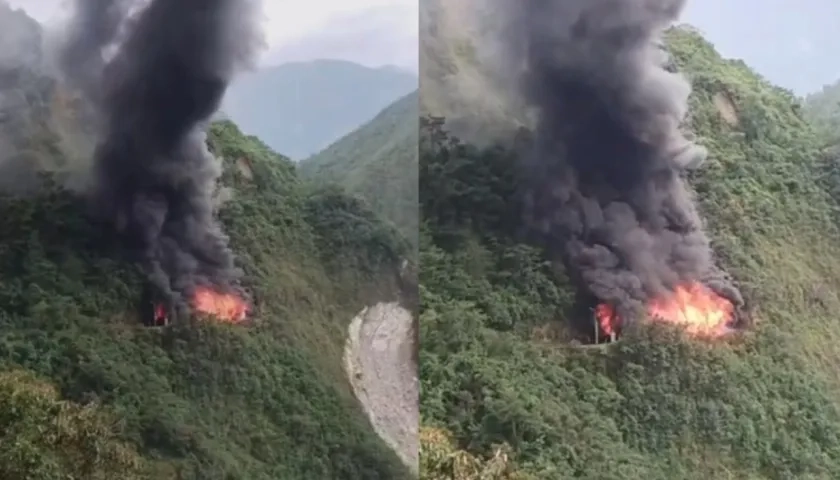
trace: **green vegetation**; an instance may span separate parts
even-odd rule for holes
[[[668,43],[678,65],[692,79],[691,127],[712,154],[704,169],[689,177],[713,240],[719,264],[735,276],[749,301],[756,306],[756,330],[718,342],[693,341],[672,328],[650,325],[628,332],[621,341],[601,348],[582,348],[569,341],[573,288],[561,268],[550,266],[539,249],[521,243],[512,154],[504,148],[479,150],[448,137],[438,119],[426,118],[421,124],[420,181],[421,209],[421,410],[426,431],[424,451],[444,450],[450,457],[465,454],[492,464],[499,450],[510,452],[507,467],[528,478],[645,479],[840,479],[840,332],[835,316],[840,309],[840,234],[837,225],[838,200],[818,136],[805,119],[798,99],[756,76],[743,62],[725,60],[697,33],[681,29],[670,32]],[[424,478],[505,479],[507,474],[464,473],[456,478],[450,460],[424,461]]]
[[[301,175],[322,183],[331,183],[340,185],[353,195],[362,198],[376,212],[393,223],[406,239],[416,246],[417,242],[418,220],[417,203],[418,199],[417,162],[418,122],[418,96],[416,91],[390,105],[369,122],[339,140],[323,151],[299,163]]]
[[[36,379],[31,373],[19,371],[8,371],[0,374],[0,442],[4,446],[0,451],[0,475],[4,478],[66,478],[70,472],[85,478],[107,480],[115,478],[136,479],[154,475],[161,479],[173,474],[162,469],[156,472],[150,464],[144,461],[133,448],[116,438],[113,418],[94,405],[83,406],[60,400],[56,387]]]
[[[810,122],[814,124],[823,140],[823,144],[827,146],[834,146],[840,144],[840,82],[834,84],[824,86],[820,91],[807,96],[805,99],[805,113]]]
[[[424,480],[481,479],[514,480],[531,480],[526,476],[513,470],[509,460],[509,447],[503,447],[497,448],[489,459],[481,459],[463,450],[457,449],[449,434],[439,429],[431,428],[425,428],[420,431],[421,439],[421,468],[424,473]]]
[[[394,296],[395,273],[407,248],[395,233],[359,202],[335,189],[311,187],[296,176],[295,165],[252,137],[244,137],[232,123],[224,122],[213,125],[209,144],[226,161],[223,183],[233,194],[219,212],[256,301],[255,326],[226,325],[200,319],[163,329],[144,328],[140,312],[144,280],[109,230],[87,221],[82,200],[50,183],[29,197],[3,197],[0,203],[0,368],[0,467],[0,478],[42,480],[90,478],[231,480],[318,479],[388,480],[410,478],[407,470],[374,433],[351,391],[340,362],[348,321],[362,306],[383,296]]]

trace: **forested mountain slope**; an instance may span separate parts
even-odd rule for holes
[[[299,177],[294,163],[228,122],[214,123],[207,142],[224,169],[218,190],[219,215],[244,274],[243,285],[253,296],[253,307],[245,323],[219,322],[216,316],[197,315],[166,327],[152,327],[155,306],[147,276],[139,270],[137,254],[111,226],[92,221],[83,188],[90,175],[92,140],[81,101],[47,73],[38,46],[39,24],[0,5],[0,23],[10,21],[21,29],[4,31],[34,49],[0,57],[0,330],[0,479],[78,479],[296,479],[333,478],[367,480],[412,478],[408,470],[376,434],[348,384],[342,358],[349,320],[364,307],[380,301],[393,301],[401,295],[399,270],[410,246],[363,203],[335,187],[313,187]]]
[[[421,134],[420,181],[422,226],[421,237],[421,367],[425,462],[423,466],[427,478],[485,478],[694,479],[717,478],[782,479],[831,479],[840,477],[840,377],[836,368],[840,355],[836,313],[840,307],[840,232],[837,227],[838,198],[831,198],[832,179],[823,175],[828,165],[815,129],[804,119],[799,100],[762,80],[741,61],[724,60],[698,33],[683,29],[670,32],[667,44],[679,68],[691,78],[690,126],[711,153],[706,165],[689,178],[712,238],[719,265],[735,277],[750,306],[755,324],[744,332],[713,341],[697,340],[674,328],[650,324],[627,333],[618,342],[599,346],[581,346],[571,325],[581,314],[574,306],[576,289],[566,269],[549,263],[543,250],[523,241],[514,152],[509,148],[481,150],[446,136],[439,121],[426,119]]]
[[[383,110],[367,123],[337,141],[319,153],[300,162],[299,167],[302,175],[315,181],[340,184],[352,194],[360,196],[376,212],[395,224],[401,233],[415,245],[417,241],[418,220],[417,207],[418,195],[417,184],[418,95],[417,91],[401,98]]]
[[[155,478],[246,479],[271,478],[408,478],[394,454],[376,437],[348,387],[340,362],[348,317],[371,301],[393,298],[403,244],[363,206],[336,190],[308,191],[296,176],[294,165],[253,138],[243,137],[232,123],[214,125],[211,145],[226,161],[225,185],[234,190],[220,213],[257,302],[252,325],[217,324],[209,317],[162,329],[149,328],[143,279],[108,230],[86,221],[83,203],[57,187],[42,189],[34,197],[3,197],[0,260],[3,291],[0,300],[0,358],[7,372],[2,377],[0,404],[26,406],[9,410],[1,420],[0,477],[54,478],[54,472],[74,473],[88,478]],[[55,435],[37,434],[46,428]]]

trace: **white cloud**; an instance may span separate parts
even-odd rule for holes
[[[290,61],[300,61],[315,58],[329,58],[347,60],[373,67],[385,65],[394,65],[416,72],[418,68],[419,18],[417,0],[386,2],[371,0],[359,0],[359,8],[338,10],[325,17],[319,27],[278,38],[272,43],[272,49],[266,57],[267,63],[280,63]]]
[[[411,67],[416,64],[418,40],[418,0],[263,0],[264,23],[263,28],[270,49],[263,58],[267,61],[303,60],[317,58],[341,58],[371,65],[394,63],[404,67]],[[42,23],[53,23],[66,18],[71,0],[6,0],[12,5],[23,9]],[[347,52],[353,45],[357,45],[360,52]]]
[[[266,0],[263,7],[267,20],[266,34],[272,46],[279,46],[323,31],[338,18],[351,18],[352,14],[387,7],[409,7],[416,11],[418,7],[418,0],[318,0],[314,1],[300,0]],[[395,26],[403,26],[407,23],[416,25],[418,16],[416,12],[413,18],[391,18]]]

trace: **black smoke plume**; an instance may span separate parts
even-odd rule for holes
[[[743,304],[742,297],[724,273],[715,267],[709,240],[682,173],[703,164],[707,151],[687,139],[679,128],[686,112],[690,86],[684,78],[665,67],[668,58],[661,45],[663,32],[680,16],[685,0],[523,0],[507,7],[515,10],[509,39],[512,51],[521,46],[527,64],[523,92],[538,113],[533,150],[525,162],[530,180],[526,200],[526,220],[555,248],[594,296],[615,306],[621,318],[638,318],[651,298],[670,293],[678,284],[698,280],[738,305]]]
[[[207,286],[222,290],[235,289],[240,274],[226,238],[214,216],[214,196],[221,166],[207,149],[204,127],[217,108],[233,74],[250,63],[259,45],[254,7],[246,0],[153,0],[146,5],[126,0],[77,0],[74,22],[62,58],[64,74],[89,96],[99,121],[99,141],[95,155],[92,199],[96,213],[111,221],[140,251],[148,276],[161,295],[183,312],[196,287]],[[104,53],[116,44],[116,54],[106,63]]]

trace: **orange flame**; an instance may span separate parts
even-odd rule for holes
[[[233,294],[223,293],[218,292],[206,287],[198,287],[195,292],[193,299],[193,308],[200,313],[214,316],[226,322],[237,323],[244,321],[248,312],[248,306],[245,301]]]
[[[686,332],[693,335],[711,337],[720,337],[730,331],[730,323],[734,316],[734,306],[730,301],[718,295],[700,283],[695,282],[685,285],[678,286],[672,294],[665,297],[655,299],[651,301],[647,308],[649,317],[654,321],[679,325],[684,328]],[[615,333],[621,322],[612,306],[605,304],[601,304],[595,309],[595,314],[602,332],[609,336]]]
[[[608,304],[604,303],[598,305],[595,310],[595,315],[598,321],[601,332],[608,336],[610,336],[617,333],[617,329],[620,325],[620,320],[616,313],[614,308]]]

